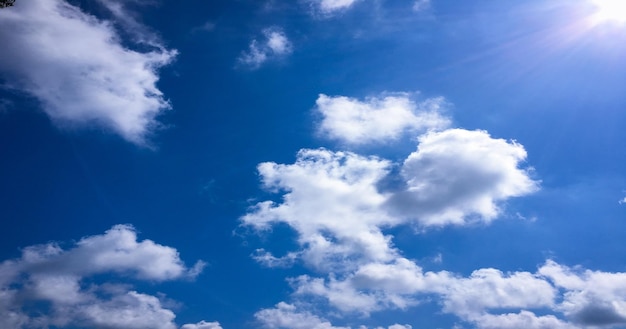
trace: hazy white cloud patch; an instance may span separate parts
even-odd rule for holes
[[[329,15],[349,9],[351,7],[360,0],[307,0],[311,6],[314,14],[317,13],[324,15]]]
[[[389,210],[399,216],[406,216],[416,219],[422,226],[441,226],[450,224],[461,225],[473,220],[489,222],[501,214],[497,203],[510,198],[526,195],[538,190],[538,182],[530,178],[530,170],[520,168],[521,163],[526,159],[526,152],[522,145],[501,139],[494,139],[486,131],[472,131],[461,129],[450,129],[439,132],[431,132],[419,137],[418,149],[407,157],[402,166],[401,175],[406,183],[404,190],[397,191],[388,202]]]
[[[292,52],[293,48],[292,44],[282,29],[273,27],[262,30],[263,37],[259,40],[254,38],[251,42],[248,50],[243,52],[238,59],[238,62],[243,65],[252,69],[257,69],[269,60],[275,60],[284,57]]]
[[[412,9],[416,12],[421,12],[427,10],[431,8],[431,0],[416,0],[413,4]]]
[[[301,306],[280,302],[274,308],[264,309],[256,313],[255,317],[260,324],[265,328],[272,329],[351,329],[351,327],[341,326],[335,326],[329,321],[312,313]],[[412,329],[412,326],[408,325],[393,324],[387,327],[371,327],[373,329]],[[355,329],[366,329],[370,328],[366,326],[360,326]]]
[[[124,12],[120,2],[111,2],[109,7],[118,19],[125,18],[122,26],[133,26],[137,28],[135,35],[144,35],[140,41],[151,45],[152,50],[143,52],[132,50],[124,46],[111,22],[100,20],[61,0],[31,0],[0,12],[0,39],[6,49],[13,49],[0,57],[0,72],[7,76],[12,88],[25,91],[39,100],[45,112],[57,123],[72,126],[98,125],[106,127],[135,143],[142,144],[146,142],[147,135],[160,125],[155,117],[171,106],[156,85],[159,78],[157,70],[171,62],[176,54],[176,50],[167,50],[152,34],[140,33],[147,30]]]
[[[221,325],[217,322],[210,322],[202,321],[196,324],[187,324],[182,326],[181,329],[222,329]]]
[[[3,328],[77,327],[124,329],[176,329],[174,312],[165,307],[160,298],[133,290],[132,285],[122,283],[123,280],[85,284],[86,280],[96,275],[115,274],[140,280],[159,281],[181,279],[193,277],[199,273],[204,263],[200,261],[192,268],[186,267],[179,257],[177,249],[157,244],[150,240],[137,241],[136,231],[130,226],[118,225],[101,235],[86,237],[77,242],[73,248],[65,250],[55,243],[51,243],[24,248],[21,258],[0,263],[0,322]],[[50,307],[33,310],[33,305],[45,303]]]
[[[484,329],[518,329],[522,328],[527,329],[580,329],[580,328],[560,319],[553,315],[548,315],[538,316],[529,311],[521,311],[518,313],[512,313],[493,315],[495,314],[484,314],[473,319],[472,321],[476,324],[477,328]]]
[[[418,103],[412,100],[409,93],[397,93],[378,98],[374,97],[368,98],[363,101],[343,96],[328,96],[321,93],[316,102],[316,110],[322,115],[322,119],[317,130],[324,136],[351,145],[358,145],[376,143],[382,143],[397,140],[406,133],[414,134],[431,130],[440,130],[450,125],[450,119],[441,114],[446,105],[444,98],[432,98]]]
[[[255,318],[262,324],[264,328],[275,329],[351,329],[347,327],[336,327],[326,320],[319,317],[307,311],[300,310],[294,305],[283,302],[279,302],[274,308],[261,310],[255,314]]]

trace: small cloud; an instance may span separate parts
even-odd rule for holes
[[[625,197],[617,202],[620,204],[622,204],[626,203],[626,197]]]
[[[308,0],[313,10],[313,14],[319,13],[323,15],[328,16],[340,11],[346,10],[349,8],[359,0]]]
[[[431,1],[429,0],[416,0],[413,5],[413,10],[417,12],[421,12],[427,10],[431,8]]]
[[[192,29],[192,32],[195,33],[206,32],[210,32],[214,30],[216,26],[216,25],[214,22],[208,21],[203,24]]]
[[[292,52],[292,45],[282,29],[276,28],[270,28],[263,30],[263,37],[261,41],[255,39],[251,41],[248,51],[243,52],[238,59],[238,62],[252,69],[256,69],[269,60],[284,57]]]

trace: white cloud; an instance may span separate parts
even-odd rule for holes
[[[486,310],[503,308],[518,309],[552,307],[556,296],[556,289],[548,282],[542,278],[527,272],[517,272],[506,275],[499,270],[491,268],[475,270],[468,278],[461,278],[450,276],[444,272],[437,273],[438,280],[431,280],[430,289],[441,295],[444,311],[468,318],[482,313]]]
[[[563,321],[552,315],[537,316],[533,312],[525,311],[521,311],[518,313],[512,313],[495,315],[491,314],[485,314],[478,317],[472,321],[481,329],[518,329],[522,328],[527,329],[576,329],[577,327],[569,323]]]
[[[341,11],[345,10],[349,8],[360,0],[307,0],[313,8],[314,12],[318,12],[324,15],[329,15]]]
[[[526,309],[559,310],[560,291],[540,273],[521,272],[507,273],[491,268],[479,269],[466,278],[444,271],[437,272],[425,271],[413,261],[402,256],[385,230],[396,226],[416,223],[423,228],[453,224],[460,225],[478,221],[490,222],[501,213],[500,204],[510,198],[528,194],[537,190],[539,184],[530,177],[530,169],[519,168],[527,156],[523,146],[515,142],[492,138],[487,132],[458,129],[445,129],[450,121],[439,114],[443,99],[427,100],[430,105],[413,103],[406,94],[397,94],[381,99],[370,99],[364,102],[344,97],[329,97],[321,94],[316,104],[323,117],[319,131],[349,144],[396,139],[405,132],[426,132],[419,137],[417,149],[400,165],[377,157],[368,157],[349,152],[335,152],[324,149],[301,149],[294,164],[262,163],[257,167],[265,189],[283,196],[281,201],[260,201],[241,219],[242,224],[260,231],[270,230],[277,223],[287,224],[297,232],[299,249],[278,258],[262,248],[252,257],[267,266],[288,266],[301,259],[305,265],[317,272],[288,279],[294,291],[292,297],[299,305],[322,300],[339,313],[366,316],[373,312],[391,309],[407,309],[427,300],[439,300],[444,312],[454,314],[463,320],[486,328],[522,324],[541,328],[555,324],[566,328],[569,324],[551,315],[537,316]],[[260,313],[282,319],[295,314],[311,316],[310,312],[296,311],[293,305],[286,304]],[[517,310],[521,313],[499,314],[504,311]],[[397,324],[394,328],[410,328]]]
[[[295,305],[288,304],[284,302],[280,302],[273,309],[264,309],[256,313],[255,317],[265,328],[274,329],[350,329],[347,327],[334,327],[331,323],[312,314],[306,311],[298,311]]]
[[[256,39],[252,40],[247,51],[243,52],[238,59],[238,62],[252,69],[256,69],[266,62],[266,61],[283,57],[291,53],[293,48],[291,43],[283,31],[278,28],[268,28],[263,31],[263,38],[261,42]]]
[[[260,230],[268,229],[273,224],[281,222],[288,224],[298,232],[298,242],[303,248],[301,256],[306,263],[316,268],[326,268],[352,266],[351,261],[358,262],[364,260],[391,260],[394,251],[389,248],[389,238],[382,234],[380,227],[392,224],[397,220],[389,216],[380,208],[387,198],[378,192],[375,184],[388,172],[389,162],[373,157],[364,157],[348,152],[333,152],[323,149],[315,150],[300,150],[296,164],[288,165],[272,163],[262,163],[258,167],[265,188],[275,191],[286,191],[281,204],[268,201],[261,202],[255,205],[249,213],[241,218],[244,225],[248,225]]]
[[[378,98],[368,98],[364,101],[342,96],[331,97],[321,94],[316,101],[316,109],[323,117],[318,129],[322,135],[353,145],[372,143],[381,143],[396,140],[407,132],[413,133],[441,129],[449,126],[450,120],[440,113],[446,102],[441,98],[433,98],[417,103],[410,99],[410,95],[405,93],[400,93]]]
[[[208,322],[202,321],[196,324],[187,324],[182,326],[181,329],[222,329],[222,328],[219,323],[220,322]]]
[[[617,202],[620,204],[622,204],[626,203],[626,197],[625,197]]]
[[[12,87],[25,91],[38,99],[46,113],[57,123],[70,126],[99,125],[109,128],[130,141],[142,144],[152,129],[159,126],[156,118],[162,111],[171,108],[156,85],[158,78],[157,70],[173,60],[177,51],[167,50],[161,45],[150,52],[140,52],[124,47],[112,24],[98,19],[61,0],[32,0],[0,12],[0,38],[4,47],[13,50],[0,56],[0,72],[7,76]],[[119,6],[115,16],[122,17],[124,14]]]
[[[0,322],[3,328],[42,327],[80,327],[122,329],[176,329],[175,314],[163,306],[159,298],[132,290],[132,285],[110,282],[84,284],[85,279],[102,274],[121,274],[125,277],[154,281],[171,280],[192,277],[198,274],[204,263],[200,262],[189,270],[180,259],[177,251],[173,248],[157,244],[149,240],[137,241],[136,231],[130,226],[118,225],[101,235],[92,236],[81,239],[72,249],[63,250],[57,244],[51,243],[24,248],[20,259],[4,261],[0,266]],[[33,305],[47,303],[50,307],[32,310]]]
[[[622,325],[626,324],[626,273],[622,272],[614,273],[586,270],[578,268],[572,269],[549,260],[545,265],[540,268],[539,272],[553,281],[554,285],[565,290],[563,301],[557,308],[574,322],[587,326],[597,326]]]
[[[488,133],[483,131],[471,131],[460,129],[450,129],[440,132],[431,132],[420,137],[417,151],[408,156],[402,167],[401,175],[406,182],[406,188],[395,193],[388,203],[390,211],[399,216],[406,216],[417,219],[422,226],[441,226],[449,224],[464,224],[472,220],[492,221],[500,212],[497,203],[512,197],[522,196],[538,190],[538,183],[529,177],[529,171],[518,167],[526,157],[526,152],[520,144],[490,137]]]

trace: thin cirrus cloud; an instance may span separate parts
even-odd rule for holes
[[[451,123],[449,118],[442,114],[446,106],[445,99],[440,97],[428,99],[418,103],[411,99],[411,95],[407,93],[398,93],[377,97],[372,97],[360,100],[343,96],[329,96],[322,94],[317,98],[315,111],[323,116],[317,131],[322,135],[349,145],[359,145],[375,143],[383,143],[397,140],[406,133],[416,133],[431,130],[440,130],[448,127]]]
[[[254,39],[249,43],[249,48],[240,55],[238,59],[239,64],[252,69],[257,69],[267,62],[273,60],[279,59],[291,53],[293,49],[292,43],[291,43],[282,29],[274,27],[262,30],[262,39]]]
[[[478,222],[488,224],[502,214],[501,202],[539,190],[539,181],[532,178],[532,168],[522,167],[527,155],[523,146],[516,142],[491,137],[487,131],[448,128],[449,119],[436,112],[444,124],[433,127],[387,123],[377,126],[371,124],[385,111],[403,114],[406,122],[425,112],[405,98],[357,100],[341,96],[331,97],[321,95],[316,106],[322,115],[319,130],[344,141],[344,145],[359,145],[359,137],[372,144],[371,134],[391,141],[409,130],[419,135],[416,150],[399,163],[373,156],[366,156],[346,151],[334,151],[322,148],[301,150],[293,164],[261,163],[258,169],[264,188],[282,196],[282,201],[262,201],[252,206],[247,214],[241,217],[241,224],[264,232],[279,224],[287,224],[296,231],[298,248],[278,257],[262,248],[252,257],[267,267],[285,267],[300,262],[313,272],[287,278],[293,290],[291,300],[257,312],[256,319],[268,328],[292,328],[299,320],[308,319],[321,328],[338,328],[318,313],[320,300],[338,318],[355,315],[361,317],[387,310],[405,310],[416,307],[426,299],[437,301],[442,311],[478,328],[526,328],[530,329],[604,327],[626,324],[626,273],[612,273],[571,268],[548,259],[536,272],[505,272],[495,268],[481,268],[465,276],[446,271],[429,271],[406,257],[393,243],[394,236],[386,233],[392,227],[418,224],[426,235],[429,228],[453,225],[460,226]]]
[[[0,328],[60,327],[82,327],[122,329],[177,329],[174,312],[164,306],[161,300],[155,296],[134,291],[132,285],[123,283],[122,276],[153,282],[194,278],[202,271],[205,262],[199,261],[191,268],[186,267],[180,258],[176,249],[158,244],[150,240],[138,241],[136,232],[132,226],[118,225],[102,234],[83,238],[71,249],[65,250],[55,243],[51,243],[24,248],[20,259],[3,261],[0,265]],[[87,280],[102,274],[117,275],[121,278],[107,282],[84,284]],[[202,322],[195,324],[187,324],[183,328],[221,329],[218,322]],[[41,308],[36,305],[51,305]]]
[[[170,63],[176,55],[177,51],[165,49],[152,34],[143,33],[137,40],[151,45],[154,50],[142,52],[129,49],[124,46],[111,22],[102,21],[61,0],[35,0],[24,2],[10,10],[0,12],[0,37],[6,50],[0,58],[0,70],[9,76],[8,85],[32,95],[40,102],[43,109],[55,123],[67,126],[89,126],[96,125],[106,127],[133,143],[144,144],[148,135],[156,128],[160,126],[156,117],[165,110],[170,109],[170,105],[156,85],[159,78],[157,70]],[[134,32],[143,30],[135,28],[140,25],[129,16],[119,2],[113,2],[106,5],[124,26],[135,27]]]

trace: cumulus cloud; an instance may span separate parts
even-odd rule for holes
[[[100,125],[112,130],[130,141],[140,144],[145,143],[147,135],[159,125],[155,117],[171,106],[156,85],[159,78],[157,70],[171,62],[176,54],[176,50],[168,50],[153,37],[145,37],[153,47],[151,51],[135,51],[124,46],[112,23],[100,20],[61,0],[34,0],[25,2],[8,10],[0,11],[0,39],[5,48],[13,50],[0,56],[0,72],[7,77],[11,87],[27,92],[39,100],[44,111],[57,123],[71,126]],[[119,2],[113,2],[110,7],[118,18],[127,17]],[[125,25],[142,26],[128,17]]]
[[[187,268],[179,257],[178,252],[173,248],[157,244],[149,240],[137,241],[136,231],[130,226],[118,225],[101,235],[86,237],[77,242],[73,248],[65,251],[55,243],[51,243],[24,248],[21,257],[15,260],[7,260],[0,264],[0,322],[3,328],[42,327],[77,327],[140,329],[150,328],[161,329],[176,329],[175,314],[164,306],[159,298],[133,290],[131,285],[118,282],[90,283],[85,285],[85,280],[96,275],[109,274],[119,274],[141,280],[159,281],[185,278],[197,275],[203,265],[201,261],[191,268]],[[33,305],[50,305],[43,308],[32,309]]]
[[[366,316],[373,312],[391,309],[408,309],[430,300],[437,301],[444,311],[480,328],[572,328],[577,326],[554,315],[535,315],[534,311],[551,310],[575,321],[579,312],[562,304],[572,292],[554,283],[542,272],[505,272],[492,268],[481,268],[466,277],[445,271],[426,271],[414,261],[403,256],[387,230],[401,225],[414,224],[426,229],[432,226],[461,225],[478,221],[489,222],[501,214],[501,204],[510,198],[532,193],[539,188],[539,183],[531,178],[531,169],[521,167],[527,156],[523,146],[515,142],[491,137],[487,132],[447,128],[450,121],[439,113],[443,99],[430,100],[417,105],[404,94],[396,94],[383,98],[360,101],[344,97],[319,96],[316,107],[323,116],[319,131],[349,144],[396,139],[405,132],[421,133],[416,150],[400,164],[377,157],[319,149],[302,149],[293,164],[261,163],[258,168],[264,189],[282,196],[281,200],[257,202],[241,220],[243,225],[265,232],[280,223],[289,225],[297,234],[298,249],[278,258],[262,248],[252,256],[259,262],[270,267],[289,266],[299,260],[316,272],[290,278],[295,305],[284,303],[257,313],[257,319],[264,319],[270,328],[290,327],[289,319],[313,317],[313,322],[322,326],[333,326],[313,311],[318,308],[301,306],[313,301],[323,301],[340,315],[348,314]],[[411,328],[406,325],[396,324],[388,328]]]
[[[445,105],[445,100],[441,98],[432,98],[419,103],[414,102],[407,93],[399,93],[378,98],[374,97],[368,98],[363,101],[343,96],[332,97],[322,94],[318,98],[316,102],[316,110],[323,116],[318,131],[325,136],[352,145],[360,145],[370,143],[381,143],[396,140],[406,133],[413,133],[443,129],[450,125],[450,119],[444,116],[441,112]]]
[[[462,129],[450,129],[440,132],[431,132],[420,136],[417,151],[409,155],[402,167],[401,175],[406,183],[404,190],[396,192],[388,202],[389,210],[397,215],[415,218],[424,226],[441,226],[449,224],[464,224],[473,218],[484,221],[490,221],[500,214],[498,202],[514,197],[530,194],[538,189],[538,183],[530,178],[528,170],[519,168],[520,164],[526,157],[526,152],[521,144],[500,139],[494,139],[486,131],[470,131]]]
[[[587,326],[601,326],[626,324],[626,273],[622,272],[614,273],[586,270],[578,268],[573,269],[559,264],[553,261],[549,261],[538,271],[551,280],[555,286],[565,290],[563,302],[558,306],[558,310],[562,312],[576,323]]]
[[[316,268],[327,268],[351,266],[351,261],[357,262],[366,260],[390,260],[394,252],[389,247],[389,238],[381,232],[380,227],[393,224],[396,219],[387,215],[381,207],[387,198],[376,190],[376,183],[387,174],[389,162],[375,157],[364,157],[348,152],[334,152],[324,149],[300,150],[296,163],[288,165],[269,162],[260,164],[258,169],[266,189],[278,192],[285,191],[282,204],[269,201],[260,202],[253,207],[250,212],[241,218],[244,225],[252,226],[259,230],[269,229],[271,225],[282,222],[291,226],[298,234],[298,242],[303,249],[300,255],[306,263]]]
[[[528,329],[576,329],[579,328],[558,318],[553,315],[536,316],[533,312],[525,311],[521,311],[518,313],[511,313],[495,315],[491,314],[483,314],[472,321],[481,329],[517,329],[521,328]]]
[[[266,62],[286,56],[292,52],[292,45],[284,32],[278,28],[268,28],[262,31],[263,37],[260,41],[256,39],[252,40],[247,51],[243,52],[238,59],[238,62],[252,69],[256,69]]]
[[[265,328],[274,329],[350,329],[347,327],[338,327],[334,326],[329,322],[306,311],[298,311],[295,305],[279,302],[274,308],[261,310],[255,314],[255,317]]]
[[[293,304],[289,304],[284,302],[279,302],[274,308],[264,309],[256,313],[255,317],[260,324],[265,328],[274,329],[349,329],[352,327],[335,326],[329,321],[299,307]],[[372,329],[412,329],[411,325],[406,325],[394,324],[386,328],[382,327],[377,327]],[[359,325],[358,329],[366,329],[369,327]]]

